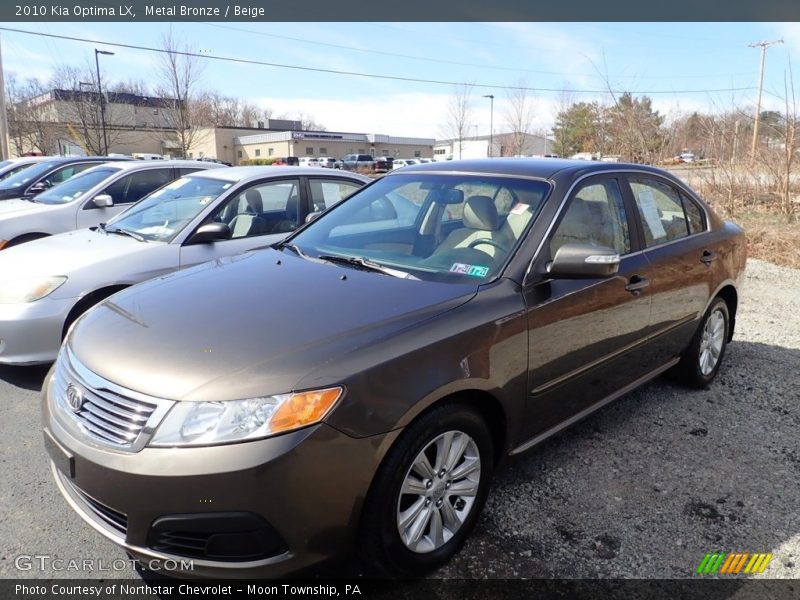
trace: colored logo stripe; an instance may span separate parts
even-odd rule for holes
[[[718,572],[721,574],[738,574],[743,573],[748,574],[763,573],[773,557],[773,553],[706,553],[696,570],[696,574],[714,574]]]

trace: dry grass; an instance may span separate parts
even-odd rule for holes
[[[771,262],[776,264],[800,269],[800,223],[796,222],[789,223],[785,216],[764,210],[753,210],[745,212],[740,212],[733,220],[745,230],[748,242],[748,256]]]

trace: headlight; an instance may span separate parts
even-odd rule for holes
[[[343,389],[339,387],[233,401],[207,402],[179,402],[172,408],[154,434],[149,446],[192,446],[221,444],[262,438],[316,423],[323,419],[341,396]]]
[[[55,276],[30,279],[24,279],[12,281],[0,282],[0,304],[9,304],[26,303],[35,301],[45,297],[50,294],[67,281],[67,277],[63,276]]]

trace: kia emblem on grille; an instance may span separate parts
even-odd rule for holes
[[[78,413],[83,405],[84,399],[82,391],[72,383],[69,383],[66,390],[66,400],[70,408],[76,413]]]

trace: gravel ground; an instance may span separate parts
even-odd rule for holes
[[[433,577],[690,578],[706,551],[774,552],[775,556],[764,577],[800,577],[800,443],[797,432],[800,425],[800,272],[753,260],[748,262],[746,287],[739,311],[736,336],[714,385],[706,391],[687,390],[661,378],[626,396],[538,448],[510,461],[497,475],[482,520],[460,554]],[[15,556],[41,554],[66,558],[115,560],[125,555],[82,522],[65,504],[50,479],[39,426],[38,392],[45,370],[0,367],[0,423],[2,438],[0,484],[0,578],[54,576],[50,570],[17,571]],[[103,578],[133,576],[131,571],[101,573]],[[57,576],[82,577],[85,573],[63,572]]]

